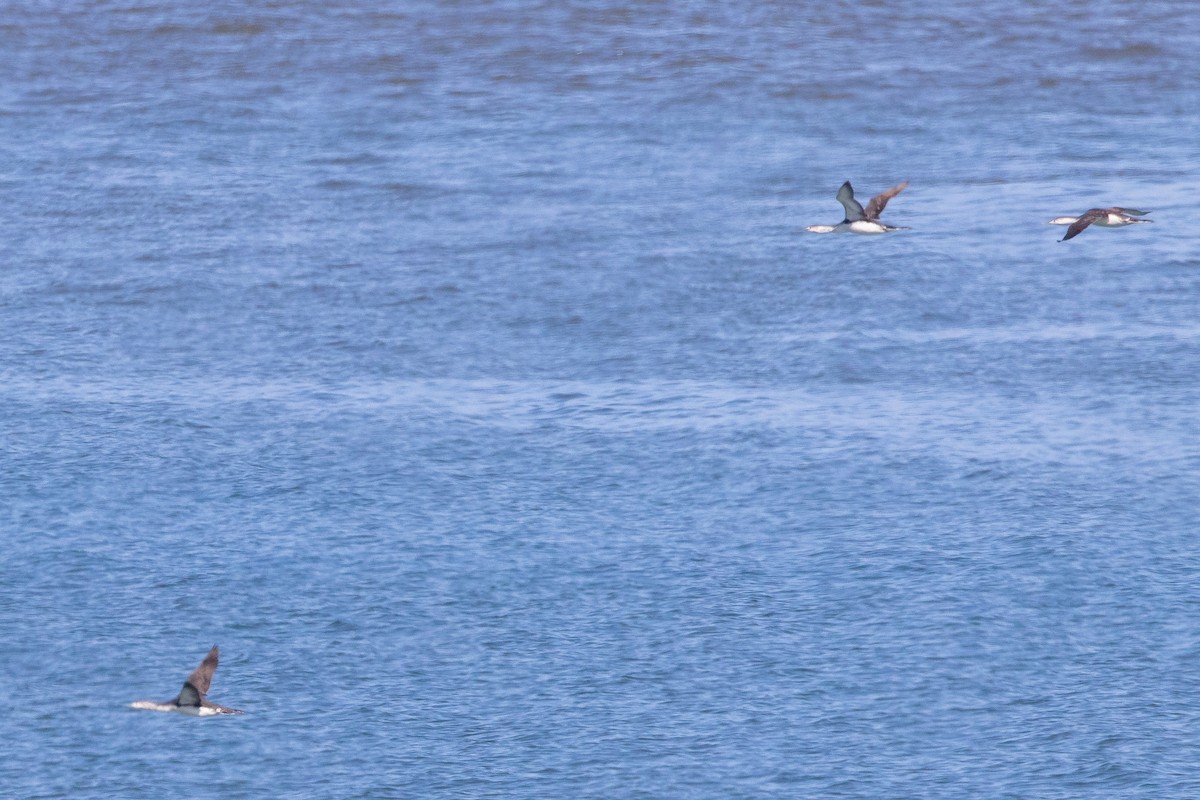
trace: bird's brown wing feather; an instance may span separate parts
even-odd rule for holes
[[[906,181],[871,198],[865,210],[866,219],[871,220],[876,220],[883,212],[889,200],[897,195],[906,188],[910,182]]]
[[[188,677],[180,693],[178,700],[180,705],[198,705],[202,697],[209,691],[214,673],[219,663],[219,647],[214,645],[202,662]]]
[[[1060,241],[1066,241],[1076,236],[1098,219],[1107,215],[1108,209],[1090,209],[1082,215],[1073,223],[1068,228],[1066,235]]]

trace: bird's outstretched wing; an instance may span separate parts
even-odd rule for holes
[[[178,697],[178,703],[182,706],[199,706],[204,695],[208,693],[214,673],[219,663],[219,647],[214,645],[202,662],[188,677],[184,684]]]
[[[1066,234],[1060,242],[1068,240],[1076,236],[1097,220],[1108,214],[1108,209],[1090,209],[1069,226]]]
[[[849,181],[845,181],[838,191],[836,197],[839,202],[845,208],[845,220],[851,222],[868,218],[862,207],[854,197],[852,186]]]
[[[876,220],[883,212],[889,200],[897,195],[906,188],[910,182],[906,181],[871,198],[865,210],[865,217],[869,220]]]

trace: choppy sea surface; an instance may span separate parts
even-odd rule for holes
[[[889,798],[1197,798],[1200,790],[1200,261],[1193,203],[1200,180],[1200,32],[1191,3],[893,2],[215,2],[0,2],[0,796],[19,798]],[[129,710],[130,700],[170,698],[214,642],[223,652],[210,697],[249,714],[209,721]],[[882,237],[812,236],[802,227],[842,219],[834,191],[849,178],[862,198],[907,179],[884,219],[912,229]],[[1048,219],[1110,204],[1152,210],[1153,225],[1088,230],[1066,244]]]

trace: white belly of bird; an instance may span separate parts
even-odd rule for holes
[[[869,235],[882,234],[887,232],[886,226],[878,222],[866,220],[857,220],[849,223],[848,228],[851,233],[862,235]]]
[[[179,713],[191,716],[205,717],[221,715],[222,711],[216,708],[201,706],[186,706],[178,708]]]

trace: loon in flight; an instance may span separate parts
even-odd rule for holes
[[[815,233],[843,233],[848,232],[864,235],[881,234],[898,230],[909,230],[905,227],[893,227],[878,221],[888,201],[905,189],[910,182],[906,181],[871,198],[865,210],[854,197],[853,188],[848,180],[839,188],[836,197],[846,211],[844,220],[837,225],[817,225],[807,226],[805,230]]]
[[[199,666],[189,675],[177,697],[160,703],[151,701],[137,701],[130,704],[130,708],[168,712],[175,712],[191,716],[203,717],[220,715],[243,714],[242,710],[223,707],[207,700],[205,696],[208,691],[219,660],[219,649],[215,644]]]
[[[1069,225],[1066,235],[1058,241],[1066,241],[1076,236],[1091,225],[1108,228],[1119,227],[1137,223],[1150,223],[1154,220],[1137,218],[1143,216],[1151,212],[1115,207],[1110,208],[1091,208],[1079,217],[1062,216],[1052,220],[1047,224],[1060,225]]]

